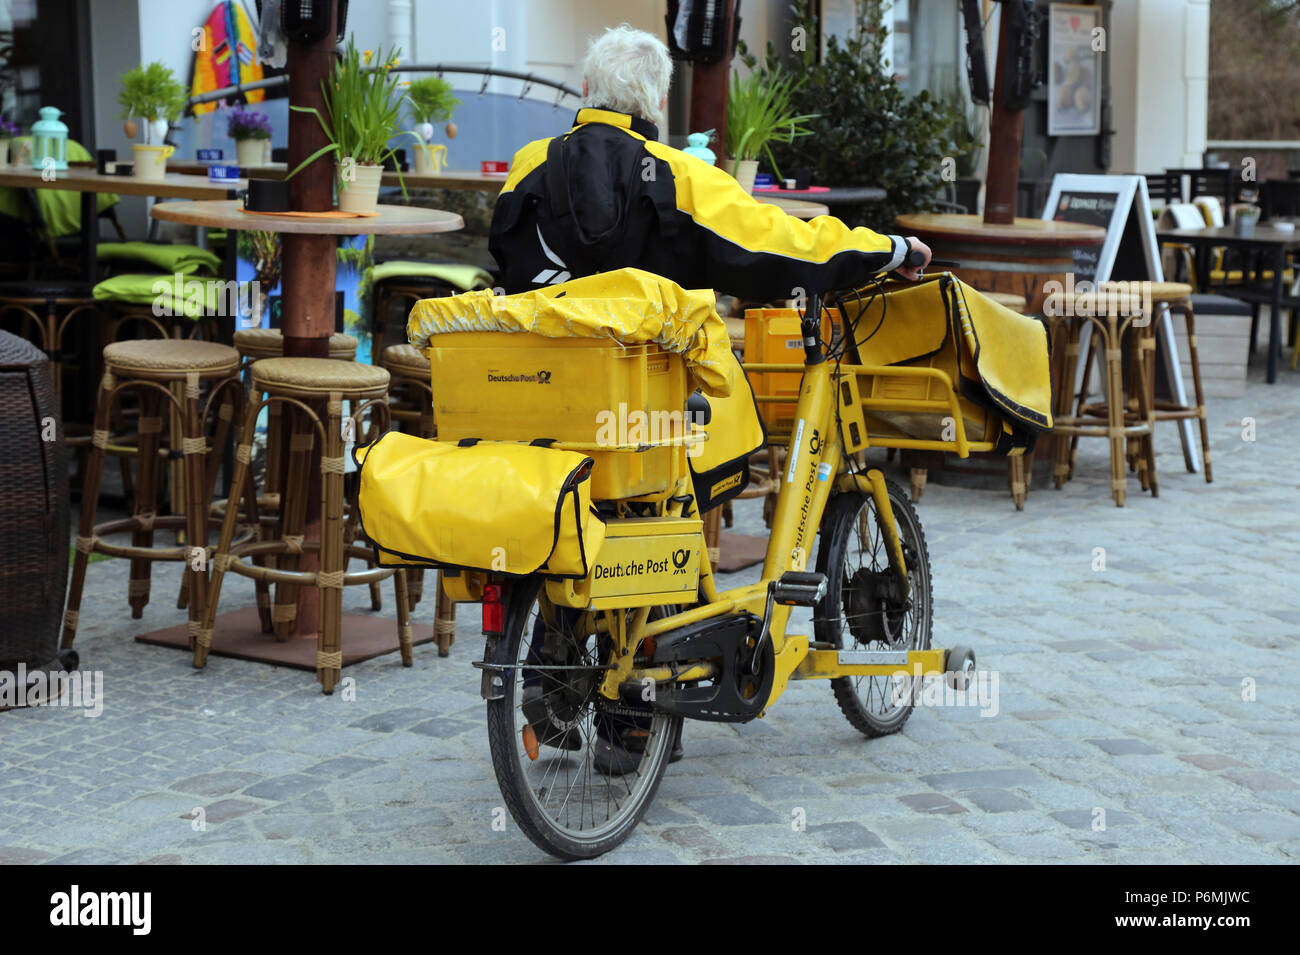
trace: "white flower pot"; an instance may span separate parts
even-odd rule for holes
[[[338,211],[353,213],[376,212],[383,170],[381,165],[348,164],[346,168],[351,171],[352,178],[348,180],[343,179],[344,166],[340,164],[335,168],[338,179]]]
[[[236,163],[241,167],[262,165],[264,160],[264,140],[259,139],[236,140]]]
[[[752,194],[758,168],[758,160],[728,160],[726,170],[730,174],[738,181],[746,193]]]
[[[447,149],[445,145],[418,144],[414,148],[414,171],[416,175],[437,175],[441,173],[445,160]]]
[[[174,152],[174,146],[157,146],[133,144],[132,148],[134,153],[134,177],[138,179],[151,180],[163,180],[166,170],[166,161]]]

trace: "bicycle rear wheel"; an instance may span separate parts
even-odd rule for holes
[[[889,599],[888,543],[874,499],[866,494],[838,494],[824,516],[817,568],[827,575],[827,593],[815,611],[814,629],[817,640],[827,642],[838,649],[871,650],[917,650],[930,648],[933,612],[930,565],[924,534],[917,513],[903,490],[893,481],[886,483],[908,570],[909,598],[901,603]],[[911,714],[914,677],[839,677],[830,682],[838,704],[851,725],[870,738],[898,732]]]
[[[504,800],[520,829],[540,848],[563,859],[592,858],[618,846],[631,832],[654,797],[666,767],[681,719],[609,701],[598,693],[610,655],[610,640],[595,631],[596,614],[555,607],[546,598],[541,579],[520,580],[511,588],[502,635],[487,662],[502,667],[503,698],[487,702],[489,741],[494,767]],[[633,735],[644,742],[636,768],[617,774],[609,771],[608,755],[602,763],[602,747]]]

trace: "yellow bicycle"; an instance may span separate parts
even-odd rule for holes
[[[827,679],[848,721],[869,738],[897,732],[911,715],[913,681],[935,673],[963,686],[974,673],[975,657],[970,648],[939,649],[931,645],[933,604],[930,562],[921,523],[905,493],[878,470],[862,468],[860,451],[874,445],[868,420],[891,413],[949,414],[955,433],[941,438],[891,437],[886,446],[956,452],[995,449],[992,442],[967,439],[954,382],[941,368],[862,365],[854,352],[858,333],[841,309],[844,332],[835,346],[823,341],[821,299],[813,295],[802,315],[803,363],[746,365],[757,373],[800,372],[802,376],[760,582],[719,591],[707,557],[702,523],[687,479],[678,479],[668,492],[600,504],[606,537],[587,578],[507,577],[486,572],[447,572],[443,583],[455,600],[482,600],[486,647],[482,667],[490,748],[502,794],[519,827],[539,848],[565,859],[591,858],[618,846],[632,831],[656,793],[685,719],[742,722],[764,716],[794,679]],[[792,607],[813,608],[812,634],[789,632]]]

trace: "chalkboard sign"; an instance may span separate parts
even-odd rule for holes
[[[1164,278],[1145,178],[1133,175],[1096,176],[1059,173],[1055,178],[1041,218],[1099,226],[1107,230],[1106,239],[1100,247],[1075,248],[1074,252],[1075,288],[1084,282],[1135,281],[1163,282]],[[1164,310],[1159,321],[1157,335],[1164,367],[1163,384],[1167,397],[1182,405],[1188,405],[1169,312]],[[1179,425],[1185,460],[1189,470],[1199,469],[1199,448],[1193,437],[1190,421],[1182,420]]]

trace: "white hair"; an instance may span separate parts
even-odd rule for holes
[[[608,30],[590,43],[582,68],[588,89],[584,105],[604,107],[638,116],[653,123],[662,124],[660,105],[667,95],[673,66],[666,45],[652,34],[636,30],[625,23]]]

